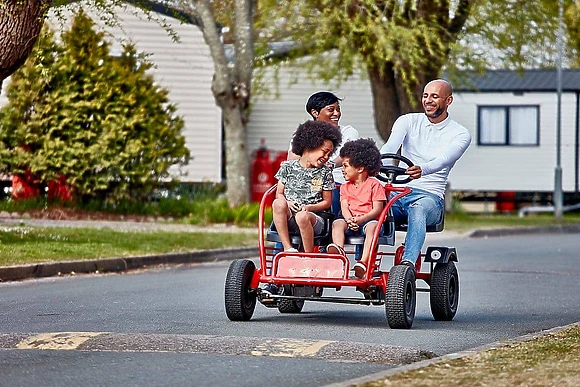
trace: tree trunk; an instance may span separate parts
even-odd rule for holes
[[[249,158],[246,145],[246,139],[245,126],[243,122],[243,117],[244,111],[239,105],[230,104],[222,107],[224,126],[226,150],[225,154],[226,172],[227,196],[228,202],[230,206],[238,206],[249,202],[250,197],[249,190],[250,184],[249,179],[250,173]]]
[[[15,71],[23,65],[33,48],[42,28],[48,7],[52,2],[52,0],[8,0],[1,3],[0,10],[0,48],[0,84]]]
[[[227,197],[230,207],[238,206],[249,202],[250,196],[250,177],[249,158],[246,147],[246,130],[245,125],[248,112],[254,52],[253,46],[252,13],[254,9],[252,0],[236,0],[235,50],[233,61],[233,68],[230,72],[228,61],[214,15],[211,0],[198,0],[190,2],[181,2],[186,5],[183,9],[192,16],[197,15],[205,42],[208,44],[214,64],[215,73],[212,83],[212,91],[216,103],[222,110],[223,123],[225,135],[225,154]]]
[[[375,126],[382,139],[386,141],[390,135],[392,126],[394,122],[401,114],[400,99],[393,97],[397,95],[396,88],[396,83],[392,65],[390,64],[385,64],[384,69],[373,67],[367,68],[371,89],[375,122]]]

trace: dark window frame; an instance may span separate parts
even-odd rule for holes
[[[535,104],[527,104],[525,105],[477,105],[477,126],[478,146],[484,146],[486,147],[495,146],[530,147],[540,147],[540,105]],[[536,144],[514,144],[510,143],[510,108],[535,108],[536,112]],[[504,143],[484,143],[481,141],[482,127],[482,110],[487,108],[488,109],[504,109],[505,113],[504,132]]]

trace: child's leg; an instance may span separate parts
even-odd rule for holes
[[[367,263],[370,257],[370,253],[373,246],[371,245],[372,241],[373,235],[379,222],[373,222],[371,221],[365,225],[364,233],[365,235],[364,245],[362,254],[361,258],[361,262],[368,268],[368,264]]]
[[[300,211],[295,214],[295,219],[300,231],[304,252],[312,252],[314,249],[314,225],[316,222],[316,216],[314,213],[307,211]]]
[[[272,202],[273,220],[278,234],[281,242],[285,250],[292,248],[288,228],[288,222],[290,211],[286,200],[277,198]]]
[[[347,229],[347,225],[345,220],[343,219],[337,219],[333,221],[332,226],[332,242],[341,247],[344,247],[345,237],[345,233]]]

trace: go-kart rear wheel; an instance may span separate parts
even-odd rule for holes
[[[414,318],[416,305],[416,281],[414,269],[407,265],[396,265],[391,268],[388,278],[385,299],[385,304],[386,316],[389,326],[394,329],[408,329],[412,326]]]
[[[233,321],[247,321],[251,319],[256,305],[257,294],[256,289],[250,289],[250,284],[255,271],[255,266],[253,262],[249,260],[235,260],[230,265],[226,278],[224,295],[226,314],[229,319]]]
[[[454,317],[457,311],[459,299],[459,279],[457,270],[454,262],[448,262],[444,263],[437,263],[433,271],[430,284],[430,307],[435,320],[440,321],[451,321]]]
[[[288,300],[282,298],[282,299],[278,300],[278,311],[281,313],[298,313],[302,312],[302,308],[304,307],[304,300]],[[289,296],[294,295],[292,285],[284,285],[284,294]]]
[[[299,313],[302,311],[304,304],[304,300],[282,299],[278,299],[278,309],[280,313]],[[284,285],[284,293],[282,294],[288,295],[292,295],[292,285]]]
[[[304,300],[296,300],[280,299],[278,302],[278,309],[280,313],[299,313],[302,311],[304,304]]]

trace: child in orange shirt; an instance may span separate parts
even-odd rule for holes
[[[377,179],[373,177],[378,173],[382,165],[380,152],[373,140],[369,139],[359,139],[345,143],[340,152],[342,162],[343,174],[347,183],[341,185],[340,192],[341,216],[332,223],[332,242],[327,248],[328,253],[345,255],[344,247],[345,235],[365,235],[365,240],[361,260],[353,266],[356,278],[362,278],[367,269],[367,263],[370,256],[372,236],[378,224],[378,219],[384,207],[386,196],[384,189]]]

